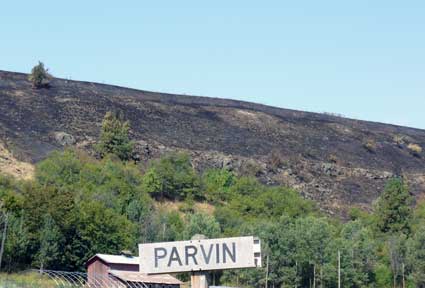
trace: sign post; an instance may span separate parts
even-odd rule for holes
[[[191,288],[207,288],[209,287],[208,278],[207,279],[208,276],[206,272],[200,271],[196,271],[191,273]],[[208,238],[204,235],[200,234],[196,234],[190,239],[193,240],[204,240]]]
[[[208,288],[209,286],[206,272],[192,272],[191,279],[191,288]]]
[[[192,240],[171,242],[139,244],[140,271],[147,274],[163,274],[170,273],[193,272],[191,277],[193,288],[208,288],[206,271],[247,268],[261,267],[261,249],[260,240],[250,236],[246,237],[221,238],[217,239],[199,239],[203,237],[197,237]]]

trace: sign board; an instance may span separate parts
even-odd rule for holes
[[[158,243],[139,244],[140,271],[144,273],[151,274],[173,273],[195,271],[203,271],[242,268],[261,267],[261,252],[260,241],[251,236],[243,237],[182,241]]]

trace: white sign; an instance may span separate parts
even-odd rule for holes
[[[260,241],[251,236],[247,237],[196,240],[158,243],[139,244],[140,271],[149,274],[175,273],[180,272],[197,271],[216,270],[240,268],[261,267],[261,252]]]

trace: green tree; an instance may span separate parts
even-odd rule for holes
[[[377,246],[373,238],[373,235],[369,228],[364,227],[361,221],[357,220],[345,223],[341,231],[335,250],[339,250],[341,254],[341,274],[343,287],[366,287],[374,282],[374,277],[375,265],[377,258],[376,252]],[[336,260],[336,255],[332,257]]]
[[[333,248],[333,241],[332,241],[336,234],[333,227],[323,218],[316,218],[312,216],[296,219],[295,224],[296,236],[298,240],[297,245],[297,254],[296,256],[304,272],[304,276],[302,280],[305,285],[309,282],[319,284],[323,286],[329,276],[324,273],[327,263],[330,263],[331,259],[336,259],[332,256]]]
[[[395,232],[410,233],[410,222],[412,214],[412,210],[410,206],[412,202],[412,198],[409,193],[406,183],[400,178],[390,180],[381,196],[378,200],[376,209],[377,225],[378,229],[384,233],[391,232]]]
[[[209,238],[217,238],[220,234],[221,231],[219,223],[215,219],[214,217],[206,214],[200,213],[196,213],[194,214],[190,214],[186,217],[188,217],[188,221],[183,232],[184,239],[191,239],[191,237],[197,234],[202,234]]]
[[[32,253],[29,239],[29,235],[28,230],[25,224],[24,215],[11,214],[9,221],[9,226],[7,240],[5,247],[4,264],[4,270],[9,272],[18,270],[22,270],[26,269],[31,261],[31,257]]]
[[[96,146],[97,151],[102,158],[109,154],[113,154],[117,156],[124,161],[130,160],[133,151],[134,143],[130,139],[129,135],[130,125],[129,121],[124,121],[111,112],[107,112],[103,119],[100,137],[99,142]]]
[[[2,228],[1,232],[0,253],[0,268],[2,267],[3,257],[6,243],[8,236],[9,223],[14,213],[21,209],[23,199],[17,192],[19,188],[16,182],[12,178],[12,177],[0,175],[0,227]]]
[[[203,194],[207,201],[214,203],[218,203],[222,201],[227,201],[229,198],[230,188],[233,184],[235,178],[232,172],[224,169],[207,169],[202,175],[201,183],[202,187]]]
[[[421,288],[425,287],[425,225],[422,224],[415,233],[408,243],[408,260],[410,268],[412,272],[412,279],[416,286]]]
[[[400,286],[405,287],[404,283],[406,282],[406,277],[405,272],[406,268],[407,247],[406,245],[407,239],[406,235],[402,234],[396,235],[398,234],[393,234],[388,238],[387,243],[388,253],[393,279],[393,287],[397,287],[398,283],[403,284]]]
[[[39,61],[38,65],[34,66],[32,69],[31,74],[29,74],[28,78],[31,82],[34,88],[48,88],[50,85],[50,81],[52,77],[48,72],[48,69],[45,68],[43,63]]]
[[[378,263],[375,268],[374,270],[376,287],[379,288],[387,288],[392,286],[392,274],[391,270],[387,264],[385,263]]]
[[[36,255],[36,263],[41,271],[47,267],[49,267],[53,262],[59,258],[59,244],[61,240],[62,236],[52,217],[48,213],[44,217],[43,225],[40,232],[40,237],[39,239],[40,243],[40,247],[38,252]]]
[[[161,199],[167,198],[170,199],[184,199],[191,194],[196,199],[201,198],[199,191],[199,178],[191,163],[189,156],[184,153],[172,153],[150,163],[150,165],[144,177],[143,184],[144,190],[151,194],[153,197]]]
[[[92,201],[81,203],[78,208],[73,211],[71,229],[68,233],[73,233],[73,236],[69,235],[69,244],[65,247],[64,258],[68,260],[70,269],[78,270],[84,267],[85,261],[97,253],[116,254],[124,250],[134,250],[136,246],[136,226],[125,217],[106,207],[98,202]]]
[[[162,242],[167,241],[171,241],[182,240],[185,224],[179,213],[176,211],[166,211],[160,210],[154,212],[154,219],[153,228],[155,237],[152,241]]]

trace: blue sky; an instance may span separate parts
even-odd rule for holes
[[[362,0],[350,1],[252,1],[248,0],[180,1],[111,1],[83,0],[63,1],[17,1],[3,1],[0,8],[0,70],[28,72],[38,60],[42,60],[55,76],[74,79],[101,82],[148,90],[238,99],[300,110],[338,113],[354,118],[425,128],[425,1]]]

